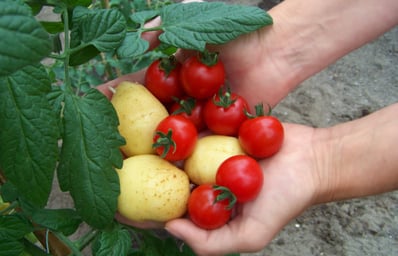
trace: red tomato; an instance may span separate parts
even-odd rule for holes
[[[248,119],[243,122],[239,130],[238,138],[241,145],[244,151],[248,154],[254,157],[259,158],[264,158],[269,157],[273,155],[278,152],[282,145],[284,137],[284,130],[282,125],[280,121],[276,118],[272,116],[259,116],[254,118]]]
[[[176,102],[170,107],[169,112],[176,115],[181,115],[187,118],[193,122],[198,131],[199,132],[205,129],[206,125],[203,118],[203,111],[206,101],[200,100],[195,99],[191,97],[184,97]]]
[[[171,161],[177,161],[185,159],[191,155],[193,151],[197,141],[198,135],[197,131],[193,123],[185,117],[177,115],[173,115],[167,117],[160,122],[156,128],[153,140],[154,142],[153,146],[158,154],[165,159]]]
[[[148,68],[145,74],[145,86],[157,99],[163,103],[168,103],[173,102],[173,97],[179,98],[183,96],[184,92],[179,78],[180,74],[181,66],[182,65],[175,60],[166,58],[154,61]]]
[[[215,95],[214,97],[208,100],[205,106],[204,111],[204,120],[207,126],[213,133],[223,135],[227,135],[234,136],[238,134],[239,128],[240,126],[247,118],[245,111],[248,110],[248,104],[244,98],[239,95],[227,91],[227,92]]]
[[[223,63],[215,57],[209,53],[202,55],[205,57],[206,61],[198,56],[192,56],[189,58],[182,64],[181,75],[180,77],[183,89],[188,95],[193,97],[197,99],[206,99],[212,97],[220,88],[224,84],[225,78],[225,72]]]
[[[253,200],[257,197],[261,190],[263,185],[263,175],[262,168],[255,159],[249,156],[245,155],[237,155],[228,158],[222,162],[217,171],[216,176],[216,184],[222,186],[227,187],[236,197],[238,203],[244,203]]]
[[[229,198],[229,197],[218,200],[217,197],[224,193],[229,193],[215,187],[215,185],[209,184],[203,184],[193,189],[188,202],[188,212],[189,216],[193,223],[194,223],[201,228],[206,229],[214,229],[218,228],[222,226],[228,222],[231,216],[232,210],[231,203],[233,204]]]

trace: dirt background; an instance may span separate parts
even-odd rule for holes
[[[310,125],[316,127],[325,127],[359,118],[374,111],[398,101],[398,26],[376,40],[351,53],[311,78],[304,82],[275,108],[273,113],[284,121]],[[260,252],[242,255],[249,256],[259,255],[278,256],[313,256],[317,255],[332,256],[389,256],[398,255],[398,191],[371,197],[326,204],[314,207],[308,210],[285,227],[267,248]],[[254,1],[224,1],[258,5],[265,9],[281,1],[273,0]]]
[[[273,113],[284,121],[310,125],[316,127],[325,127],[355,119],[398,101],[398,27],[379,38],[346,56],[316,75],[304,82],[274,109]],[[275,256],[367,256],[389,256],[398,255],[398,191],[377,196],[334,203],[313,207],[294,220],[282,230],[269,246],[260,252],[241,255],[250,256],[258,256],[262,255]],[[257,5],[267,10],[280,0],[265,0],[229,1],[224,2]],[[65,207],[71,206],[67,195],[57,192],[52,195],[50,205],[55,204]]]

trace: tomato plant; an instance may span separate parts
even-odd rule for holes
[[[205,129],[207,127],[206,126],[203,115],[203,111],[206,101],[202,100],[198,100],[191,97],[185,97],[181,99],[177,99],[175,103],[170,106],[169,112],[174,115],[181,115],[192,121],[199,132]]]
[[[182,86],[186,93],[191,96],[197,99],[206,99],[212,97],[221,87],[225,81],[225,73],[224,66],[221,60],[219,60],[217,53],[210,53],[205,51],[200,54],[195,55],[190,57],[182,64],[181,75],[181,80]]]
[[[97,90],[95,86],[123,75],[143,70],[155,60],[173,55],[180,48],[203,52],[208,44],[224,44],[244,33],[250,32],[272,23],[271,16],[257,7],[228,5],[221,3],[173,3],[169,0],[140,1],[44,0],[37,1],[23,0],[1,0],[0,5],[1,28],[0,35],[2,45],[8,46],[0,48],[0,210],[0,253],[6,255],[45,255],[55,252],[64,255],[82,255],[81,251],[90,245],[92,255],[129,255],[133,249],[141,255],[155,255],[167,252],[168,255],[194,255],[184,245],[180,251],[176,239],[170,237],[162,241],[151,232],[137,229],[115,222],[115,216],[120,188],[119,180],[115,168],[121,168],[124,160],[119,148],[126,142],[118,130],[119,120],[105,90]],[[160,45],[155,48],[145,39],[154,29],[162,33],[157,38]],[[149,29],[145,24],[159,15],[163,24]],[[227,31],[225,23],[237,29],[235,33]],[[140,81],[144,79],[141,72],[131,76]],[[201,13],[197,15],[187,17],[186,13]],[[73,234],[78,240],[73,242],[69,236]],[[59,205],[70,205],[66,209]],[[56,174],[58,182],[53,182]],[[60,191],[64,192],[61,196],[57,196]]]
[[[172,56],[167,58],[163,58],[156,60],[150,65],[146,71],[145,76],[145,85],[151,93],[163,103],[169,103],[173,102],[173,98],[181,98],[184,94],[180,81],[180,77],[181,64]]]
[[[222,186],[227,187],[236,196],[237,202],[244,203],[253,200],[257,197],[261,190],[263,185],[263,174],[262,169],[258,162],[250,156],[244,155],[237,155],[229,158],[222,162],[217,171],[216,176],[216,184]]]
[[[232,213],[232,209],[235,203],[235,199],[234,196],[228,189],[210,184],[202,184],[195,188],[194,188],[188,201],[188,213],[191,220],[198,226],[204,229],[214,229],[218,228],[222,226],[228,222],[230,218]]]
[[[204,110],[204,118],[206,125],[213,133],[223,135],[237,135],[239,130],[240,125],[248,118],[245,113],[248,109],[248,104],[244,98],[236,93],[232,93],[228,90],[224,92],[221,89],[218,94],[209,99],[206,104]]]
[[[273,116],[267,115],[269,116],[264,115],[263,108],[262,104],[256,106],[256,116],[252,116],[252,117],[243,122],[239,130],[238,138],[241,145],[245,152],[250,155],[257,158],[264,158],[269,157],[273,155],[278,152],[281,147],[283,143],[284,137],[284,129],[282,124],[279,119]]]
[[[197,141],[198,135],[196,128],[192,122],[188,119],[182,116],[178,115],[171,115],[162,120],[158,125],[155,131],[155,134],[153,138],[154,143],[153,146],[158,154],[163,158],[170,161],[176,161],[183,160],[190,156],[193,151]]]

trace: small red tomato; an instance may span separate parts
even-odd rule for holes
[[[228,222],[231,216],[233,206],[235,202],[233,194],[227,189],[222,187],[218,187],[214,185],[210,184],[203,184],[193,189],[188,201],[188,213],[191,220],[199,227],[205,229],[216,229],[222,226]]]
[[[170,107],[169,112],[173,115],[181,115],[187,118],[192,121],[197,129],[198,133],[199,132],[205,129],[206,127],[203,116],[203,111],[206,101],[200,100],[195,99],[191,97],[185,97],[183,98],[178,100]]]
[[[197,99],[206,99],[212,97],[220,88],[224,84],[225,80],[225,72],[223,63],[219,60],[216,53],[211,53],[205,52],[200,56],[192,56],[185,61],[182,65],[181,73],[180,77],[183,89],[188,95]]]
[[[246,100],[241,96],[235,93],[232,93],[228,91],[219,93],[212,98],[208,100],[205,106],[204,111],[204,118],[206,125],[213,133],[221,135],[227,135],[234,136],[238,134],[239,128],[242,123],[247,119],[245,112],[248,108],[248,104]]]
[[[252,118],[250,118],[243,122],[239,130],[238,138],[241,146],[246,153],[254,157],[259,158],[264,158],[269,157],[273,155],[278,152],[281,147],[283,143],[284,137],[284,129],[281,122],[276,117],[270,116],[259,116]]]
[[[163,103],[168,103],[173,102],[173,97],[179,98],[183,96],[184,92],[182,86],[180,82],[180,77],[181,64],[176,61],[175,58],[169,57],[171,58],[165,58],[154,61],[147,69],[145,75],[145,86],[157,99]]]
[[[165,159],[171,161],[176,161],[183,160],[190,156],[193,151],[197,141],[198,135],[197,131],[193,123],[185,117],[177,115],[171,115],[162,120],[158,125],[155,131],[153,139],[153,146],[156,151],[156,153]]]
[[[228,158],[222,162],[217,171],[216,176],[216,184],[230,189],[232,193],[236,196],[237,202],[244,203],[253,200],[257,197],[261,190],[263,185],[263,173],[261,167],[256,160],[249,156],[245,155],[237,155]]]

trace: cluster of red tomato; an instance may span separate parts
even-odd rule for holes
[[[237,137],[242,148],[247,154],[230,157],[223,162],[218,169],[215,184],[203,184],[195,187],[191,194],[188,204],[188,213],[193,222],[204,229],[213,229],[222,226],[230,219],[235,202],[244,203],[255,199],[261,190],[263,183],[263,172],[256,159],[270,157],[280,149],[284,136],[283,126],[277,118],[264,114],[262,103],[256,107],[256,114],[250,114],[247,101],[241,96],[231,91],[224,86],[226,77],[223,63],[218,58],[216,53],[204,52],[191,57],[181,64],[172,57],[155,61],[147,69],[145,80],[145,87],[169,109],[171,115],[159,123],[154,138],[154,146],[158,154],[169,161],[182,161],[191,155],[195,147],[199,132],[208,129],[214,134],[232,136]]]

